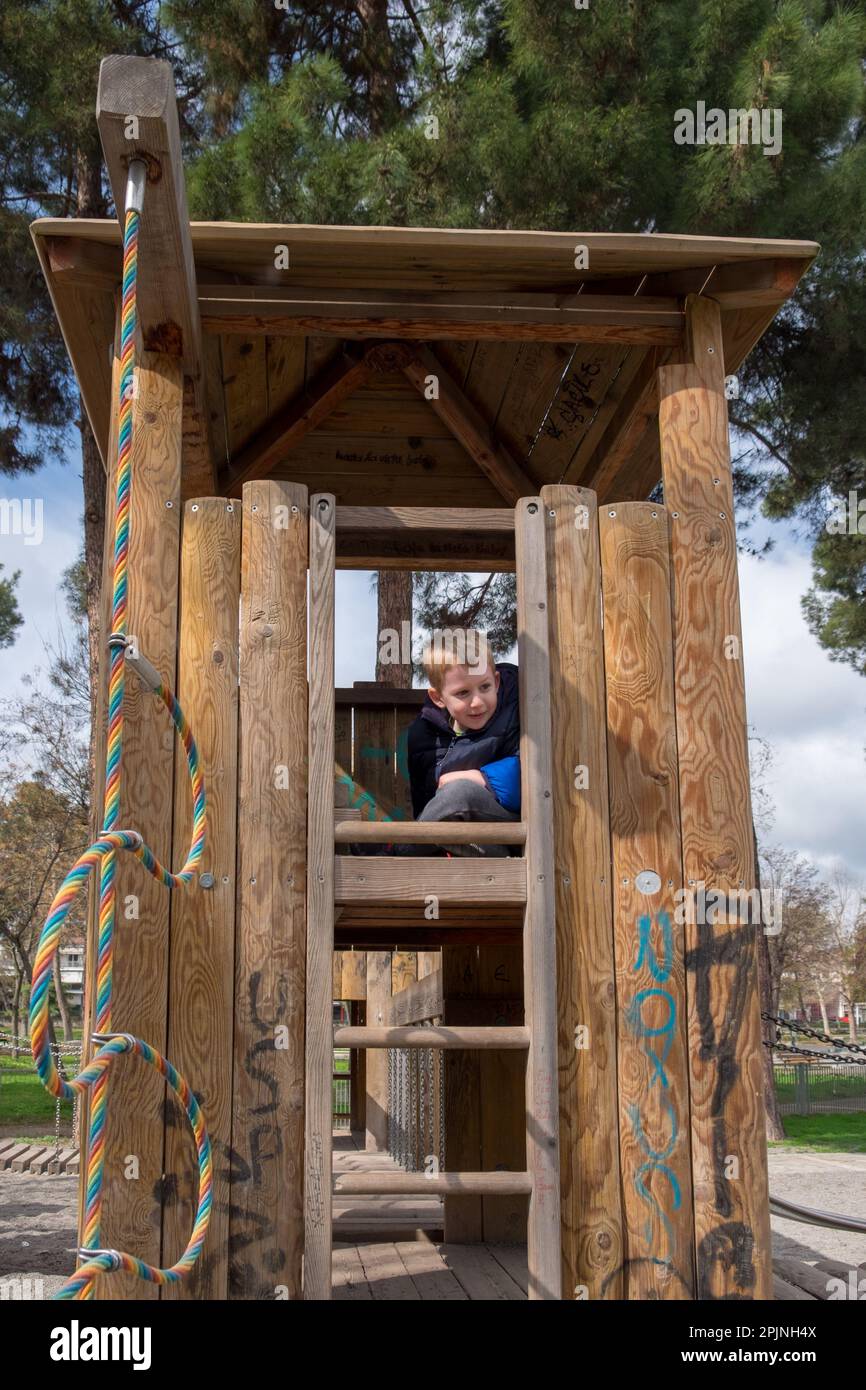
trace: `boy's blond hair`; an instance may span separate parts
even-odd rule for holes
[[[431,637],[425,644],[422,657],[422,665],[430,687],[440,694],[448,671],[457,667],[466,667],[472,674],[481,674],[494,664],[485,633],[477,629],[443,629],[434,631]]]

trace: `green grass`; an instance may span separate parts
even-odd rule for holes
[[[50,1128],[54,1122],[56,1101],[45,1089],[33,1069],[33,1059],[29,1055],[14,1059],[3,1053],[0,1074],[0,1125],[20,1124],[25,1129],[40,1124]],[[70,1129],[72,1123],[73,1101],[61,1101],[61,1128]],[[68,1071],[74,1073],[80,1063],[72,1055],[63,1057]]]
[[[866,1152],[866,1110],[858,1112],[822,1114],[805,1116],[789,1115],[783,1118],[786,1139],[770,1144],[774,1148],[794,1148],[817,1152]]]

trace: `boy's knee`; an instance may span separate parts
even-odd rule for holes
[[[487,804],[487,794],[486,789],[470,779],[458,779],[441,787],[422,813],[421,819],[440,820],[462,816],[470,818]]]

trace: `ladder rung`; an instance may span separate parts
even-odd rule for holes
[[[354,1048],[427,1048],[477,1050],[525,1050],[529,1048],[530,1034],[527,1028],[519,1026],[381,1026],[377,1027],[343,1026],[334,1030],[334,1046]]]
[[[339,817],[347,817],[346,822],[339,818],[335,824],[334,843],[379,844],[383,843],[454,844],[526,844],[526,825],[522,822],[417,822],[385,821],[357,823],[348,817],[346,810],[339,810]]]
[[[444,903],[526,903],[525,859],[509,857],[485,859],[465,858],[433,858],[395,859],[379,857],[362,858],[334,856],[335,903],[388,902],[425,905],[432,896]]]
[[[453,1172],[427,1176],[423,1172],[413,1173],[381,1171],[341,1174],[334,1179],[333,1192],[340,1195],[409,1195],[468,1193],[479,1195],[512,1195],[531,1194],[533,1186],[531,1173],[525,1172],[490,1171],[484,1172]]]

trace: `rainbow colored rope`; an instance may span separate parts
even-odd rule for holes
[[[134,338],[137,320],[136,288],[139,211],[129,207],[125,216],[121,332],[121,356],[110,674],[103,832],[72,867],[54,898],[39,940],[31,985],[30,1008],[31,1049],[41,1081],[54,1097],[69,1099],[92,1088],[83,1248],[94,1252],[54,1296],[58,1299],[92,1298],[96,1275],[120,1270],[157,1284],[175,1283],[188,1275],[200,1253],[211,1215],[213,1179],[211,1149],[202,1112],[190,1088],[171,1063],[147,1043],[128,1034],[116,1034],[104,1043],[78,1076],[67,1082],[60,1076],[50,1051],[48,1029],[52,967],[62,928],[74,899],[95,869],[99,869],[98,947],[95,1009],[97,1038],[112,1033],[111,1013],[116,853],[121,848],[132,852],[158,881],[170,889],[191,882],[203,852],[206,832],[206,796],[197,747],[182,710],[172,692],[162,684],[153,692],[164,702],[186,751],[192,791],[193,824],[190,848],[182,870],[175,874],[161,864],[137,831],[118,829],[128,606],[127,569],[130,513],[132,424],[134,384]],[[199,1193],[195,1220],[187,1247],[177,1263],[167,1268],[156,1267],[121,1251],[99,1251],[108,1069],[112,1060],[123,1052],[132,1052],[160,1072],[183,1103],[195,1137],[199,1168]]]

